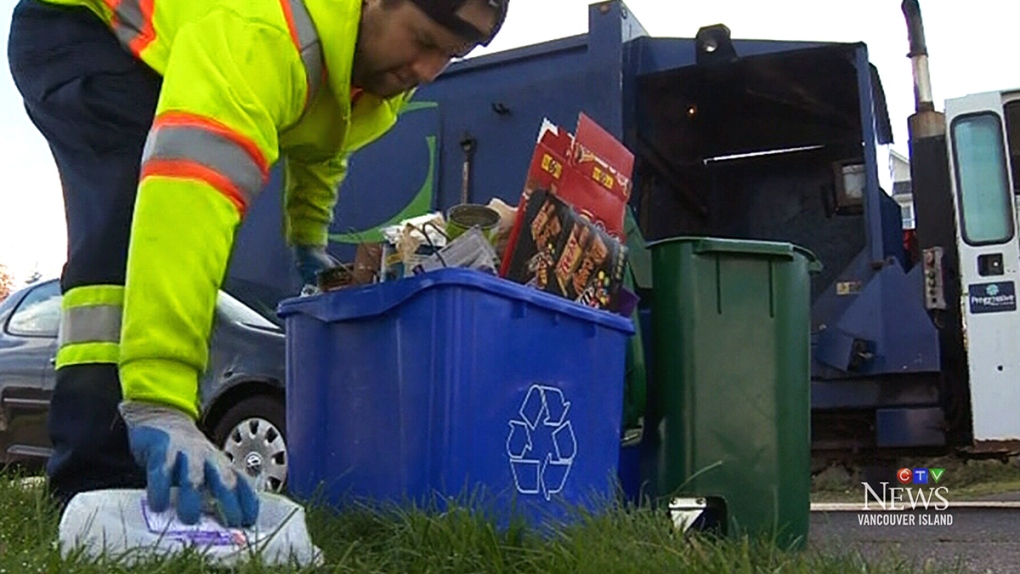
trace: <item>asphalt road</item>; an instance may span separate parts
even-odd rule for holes
[[[812,511],[809,537],[811,546],[840,554],[852,548],[871,560],[890,555],[906,559],[919,569],[928,562],[950,567],[959,564],[969,573],[1020,574],[1020,508],[951,508],[941,512],[932,511],[876,513],[887,515],[914,515],[884,518],[878,521],[896,521],[901,524],[861,525],[861,514],[875,514],[851,510],[822,512]],[[937,515],[952,515],[952,525],[945,525],[947,517]]]

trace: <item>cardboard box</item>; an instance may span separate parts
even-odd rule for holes
[[[593,307],[616,310],[626,263],[624,219],[631,192],[631,176],[634,160],[629,150],[589,118],[581,113],[576,137],[545,120],[541,128],[500,271],[501,276],[576,300]]]
[[[626,264],[626,248],[618,241],[556,196],[546,190],[536,190],[530,193],[522,209],[524,226],[518,236],[513,254],[508,262],[506,278],[575,301],[590,307],[613,311],[617,307]]]
[[[550,191],[572,206],[581,215],[605,230],[612,236],[623,241],[625,212],[632,190],[631,174],[634,162],[633,154],[612,136],[584,114],[580,114],[576,137],[545,119],[541,128],[527,175],[521,202],[531,190],[541,189]]]

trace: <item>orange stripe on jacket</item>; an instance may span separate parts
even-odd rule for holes
[[[153,125],[153,129],[162,126],[181,126],[199,128],[215,133],[233,142],[243,149],[248,154],[258,167],[264,182],[268,180],[269,174],[269,168],[268,161],[255,142],[233,130],[224,124],[208,117],[184,112],[166,112],[156,118]]]
[[[300,55],[302,48],[301,41],[294,18],[292,9],[289,0],[280,0],[281,7],[286,21],[289,33],[293,43]],[[308,88],[306,92],[304,106],[307,107],[312,96],[312,87],[313,80],[310,76],[307,80],[307,86]],[[323,68],[322,79],[326,78],[325,63],[323,61]]]
[[[280,2],[290,35],[295,46],[300,50],[301,45],[295,22],[294,21],[293,14],[288,0],[280,0]]]
[[[207,183],[221,193],[237,207],[242,218],[247,208],[247,201],[243,193],[234,184],[230,179],[216,171],[192,161],[182,160],[150,160],[143,165],[140,178],[144,179],[151,176],[158,176],[196,180]]]
[[[140,10],[144,18],[144,26],[140,33],[130,44],[130,48],[133,53],[140,56],[143,51],[156,39],[156,35],[153,24],[154,6],[154,0],[138,0]],[[112,0],[119,4],[120,0]]]

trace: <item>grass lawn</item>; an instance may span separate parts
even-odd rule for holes
[[[646,573],[655,572],[712,574],[747,573],[863,573],[958,572],[957,568],[913,567],[909,561],[895,556],[867,562],[855,553],[825,554],[811,548],[801,552],[781,552],[769,544],[740,540],[719,542],[702,536],[683,537],[672,529],[666,516],[648,509],[622,509],[582,521],[550,538],[541,538],[520,527],[501,533],[489,523],[467,512],[453,512],[440,516],[417,511],[381,513],[364,510],[337,515],[320,507],[309,511],[309,528],[316,544],[325,551],[325,565],[315,569],[271,569],[253,562],[235,571],[242,573],[287,572],[371,573],[376,572],[409,573],[439,572],[462,573]],[[140,574],[222,572],[204,564],[197,555],[184,555],[127,568],[103,559],[92,561],[77,557],[62,560],[57,544],[58,515],[39,484],[25,486],[10,474],[0,477],[0,574],[45,573],[135,573]]]

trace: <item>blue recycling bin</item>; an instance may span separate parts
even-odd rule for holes
[[[569,520],[576,508],[597,511],[614,498],[621,426],[626,344],[633,331],[631,320],[472,270],[443,269],[410,278],[283,301],[278,310],[286,325],[287,372],[288,486],[296,497],[324,496],[327,502],[340,510],[353,501],[427,505],[469,501],[503,524],[515,514],[532,524]]]

